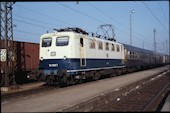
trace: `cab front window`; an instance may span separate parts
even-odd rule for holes
[[[43,38],[42,41],[42,47],[50,47],[52,42],[52,38]]]
[[[69,37],[67,36],[63,36],[61,37],[57,37],[56,40],[56,46],[67,46],[69,42]]]

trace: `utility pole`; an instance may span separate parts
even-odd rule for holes
[[[2,76],[1,80],[2,84],[1,85],[5,87],[9,87],[11,85],[16,85],[14,71],[14,53],[13,36],[13,31],[12,14],[12,5],[15,3],[11,2],[0,2],[0,11],[1,9],[0,13],[1,21],[0,19],[1,25],[0,24],[1,30],[0,45],[1,43],[0,47],[0,50],[4,49],[2,50],[6,51],[3,53],[5,54],[4,56],[6,59],[0,62],[3,62],[3,64],[1,64],[1,68],[5,70],[4,71],[1,76]]]
[[[144,48],[144,40],[143,42],[143,50]]]
[[[166,39],[166,52],[164,53],[168,54],[168,44]]]
[[[76,1],[76,4],[79,4],[79,1]]]
[[[2,27],[1,20],[1,1],[0,4],[0,72],[1,74],[1,47],[2,43],[1,45],[1,39],[2,35],[1,32],[1,25]],[[1,82],[2,82],[2,76],[0,73],[1,78]],[[1,84],[2,84],[3,83],[1,83]]]
[[[132,14],[136,13],[135,12],[133,9],[130,13],[130,44],[132,47],[132,24],[131,17],[132,19],[131,14]]]
[[[154,29],[153,33],[154,31],[154,50],[156,53],[156,41],[155,37],[156,29]]]

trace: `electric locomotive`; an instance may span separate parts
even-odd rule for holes
[[[123,45],[114,41],[104,40],[100,38],[95,36],[91,36],[86,32],[83,30],[79,28],[68,28],[64,29],[60,29],[53,33],[48,33],[41,36],[40,41],[40,67],[39,65],[41,79],[46,81],[50,84],[55,82],[59,83],[60,86],[67,86],[67,84],[73,84],[74,82],[79,83],[88,78],[90,78],[94,80],[98,80],[102,74],[108,74],[113,73],[113,71],[117,72],[118,73],[120,68],[125,68],[124,61],[124,49]]]

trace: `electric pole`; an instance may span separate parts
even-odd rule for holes
[[[166,41],[166,52],[164,53],[168,54],[168,48],[167,39]]]
[[[154,29],[154,50],[156,53],[156,42],[155,35],[156,29]]]
[[[131,18],[132,18],[131,14],[134,14],[135,12],[133,9],[130,13],[130,45],[132,46],[132,23]]]
[[[13,31],[12,14],[12,5],[15,3],[13,2],[0,2],[0,15],[1,20],[0,21],[1,25],[0,31],[1,29],[0,40],[0,50],[1,54],[3,49],[5,59],[3,60],[0,59],[0,60],[2,64],[0,65],[3,72],[1,74],[1,86],[8,87],[11,85],[15,85],[16,84],[15,80],[14,69],[14,53],[13,36]]]

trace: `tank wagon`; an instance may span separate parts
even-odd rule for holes
[[[132,71],[146,67],[152,67],[165,64],[167,59],[168,58],[164,55],[150,51],[131,46],[113,41],[114,40],[100,38],[100,36],[94,36],[94,34],[90,34],[83,30],[79,28],[67,28],[63,29],[60,29],[53,33],[49,33],[45,34],[40,37],[40,52],[39,59],[40,57],[39,74],[40,72],[39,78],[44,81],[45,81],[49,84],[58,83],[61,87],[66,86],[69,84],[80,83],[88,78],[94,80],[98,80],[101,76],[108,75],[112,76],[119,75],[128,71]]]
[[[17,41],[13,41],[14,47],[14,66],[15,78],[16,82],[20,84],[20,83],[24,83],[28,81],[27,75],[34,71],[38,68],[39,64],[39,44],[37,43],[25,42]],[[5,54],[6,50],[2,48],[5,48],[5,41],[3,40],[1,40],[1,71],[1,81],[2,81],[5,71],[5,60],[6,62]],[[12,53],[11,50],[8,54]],[[8,73],[13,73],[11,72],[10,72]],[[2,82],[1,86],[3,84]]]

